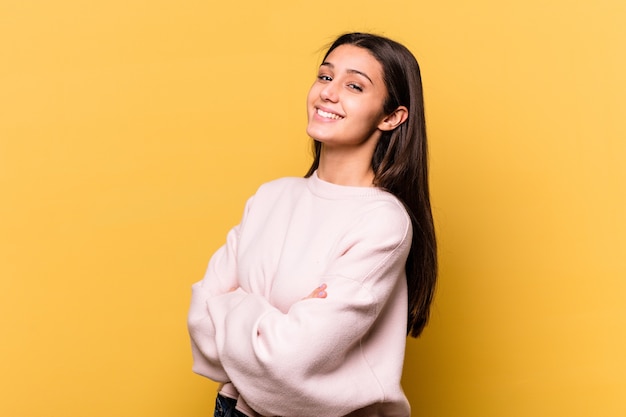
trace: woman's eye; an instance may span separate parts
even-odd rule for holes
[[[348,84],[348,88],[361,92],[364,90],[359,85],[351,83],[352,84]]]
[[[324,75],[318,75],[318,79],[321,81],[327,81],[325,82],[332,81],[332,78],[330,76]]]

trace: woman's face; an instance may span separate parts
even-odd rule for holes
[[[317,78],[309,92],[307,100],[308,125],[306,130],[309,136],[321,142],[326,146],[360,146],[371,141],[377,141],[380,135],[379,127],[385,117],[383,105],[388,93],[383,79],[382,66],[371,54],[368,50],[353,45],[345,44],[334,49],[320,66]]]

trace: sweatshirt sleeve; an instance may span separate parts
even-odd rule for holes
[[[243,398],[256,412],[268,416],[341,416],[374,403],[387,401],[384,387],[363,353],[363,340],[393,295],[407,294],[397,289],[405,279],[404,269],[411,240],[411,225],[406,214],[399,216],[382,216],[372,212],[372,218],[361,219],[350,228],[351,233],[339,242],[337,252],[342,254],[333,261],[320,281],[326,283],[328,296],[324,299],[307,299],[294,303],[287,313],[283,313],[271,305],[263,296],[248,293],[242,289],[211,298],[208,303],[209,316],[215,328],[216,349],[224,369]],[[401,330],[402,344],[405,336],[405,322]],[[393,361],[402,363],[403,358],[392,358]]]
[[[236,254],[241,225],[245,222],[246,215],[251,204],[252,198],[247,202],[242,222],[230,230],[227,236],[225,244],[217,250],[210,260],[203,279],[192,285],[192,296],[187,321],[191,342],[193,362],[193,371],[219,382],[227,382],[229,379],[221,364],[215,342],[215,328],[212,321],[208,316],[207,301],[213,297],[226,293],[239,286],[237,272]]]

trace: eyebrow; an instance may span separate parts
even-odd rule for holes
[[[368,80],[372,85],[374,84],[371,78],[365,73],[361,71],[354,69],[347,69],[346,72],[352,74],[356,74],[362,76]],[[319,66],[321,67],[325,66],[334,69],[334,65],[332,63],[328,62],[324,62]]]

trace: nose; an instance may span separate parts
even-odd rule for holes
[[[338,96],[337,88],[335,82],[331,81],[324,86],[320,92],[320,96],[324,101],[337,102]]]

